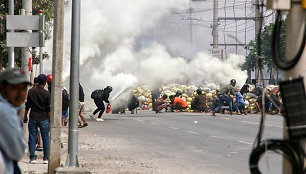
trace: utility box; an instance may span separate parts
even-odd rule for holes
[[[267,7],[268,9],[277,10],[289,10],[291,7],[291,0],[267,0]]]

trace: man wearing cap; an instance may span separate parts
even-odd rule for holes
[[[21,159],[25,155],[26,143],[25,143],[19,118],[17,114],[17,110],[21,108],[25,101],[27,97],[28,86],[31,84],[26,75],[24,71],[18,69],[14,69],[8,68],[0,73],[0,147],[4,160],[5,174],[17,173],[19,169],[17,166],[17,161]]]
[[[35,164],[36,162],[35,148],[37,139],[38,127],[40,130],[43,142],[43,163],[48,165],[48,157],[49,135],[49,129],[50,107],[50,93],[46,90],[44,88],[46,84],[47,80],[47,76],[44,74],[40,74],[37,78],[38,83],[37,87],[30,89],[28,95],[27,99],[25,112],[24,117],[24,123],[30,122],[28,124],[29,136],[29,140],[28,144],[30,153],[30,163]],[[27,116],[30,109],[29,121]]]

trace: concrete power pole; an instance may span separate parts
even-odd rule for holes
[[[255,3],[255,38],[258,38],[259,32],[261,31],[262,23],[262,8],[261,8],[263,4],[260,4],[259,0],[256,0]],[[258,69],[256,70],[255,68],[255,77],[258,82],[264,86],[263,71],[263,67],[262,58],[258,56],[257,59],[258,65]]]
[[[26,48],[22,48],[21,66],[21,70],[22,68],[26,73],[27,71],[28,76],[30,76],[29,73],[29,71],[27,67],[28,66],[27,61],[28,63],[28,58],[32,57],[31,51],[32,53],[32,48],[30,47],[24,47]],[[22,3],[22,7],[23,9],[21,11],[21,15],[27,15],[31,16],[32,14],[32,0],[23,0]],[[30,30],[28,30],[28,32],[33,32]],[[32,79],[31,77],[30,79]]]
[[[55,10],[54,16],[53,43],[53,54],[52,77],[53,75],[51,86],[51,102],[50,135],[50,141],[49,156],[48,173],[55,173],[56,168],[60,167],[61,161],[61,126],[62,104],[62,73],[63,55],[64,23],[64,0],[56,0],[55,5],[54,12]]]
[[[218,0],[214,0],[213,7],[214,7],[213,10],[213,34],[212,32],[213,36],[213,47],[214,49],[218,48]]]
[[[190,48],[189,52],[190,50],[190,55],[188,55],[192,57],[193,47],[193,34],[194,36],[193,32],[194,34],[193,29],[193,20],[192,16],[193,17],[192,15],[193,11],[192,4],[192,0],[190,0],[189,3],[189,22],[190,38]]]
[[[302,8],[300,3],[291,3],[291,8],[289,12],[289,14],[287,18],[286,37],[285,44],[286,42],[285,56],[286,58],[290,58],[290,60],[294,57],[301,45],[302,40],[303,38],[305,22],[305,9]],[[285,79],[296,78],[300,76],[304,77],[304,87],[306,84],[305,78],[306,76],[306,53],[304,48],[304,51],[298,63],[295,67],[287,71],[285,71]],[[291,171],[291,166],[288,162],[287,160],[283,160],[283,174],[289,174],[293,171]],[[286,126],[285,122],[283,128],[284,135],[284,139],[288,138]],[[304,150],[306,144],[305,139],[304,139],[300,142]]]

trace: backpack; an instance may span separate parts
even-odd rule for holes
[[[69,106],[69,99],[70,101],[68,91],[65,89],[63,89],[62,92],[62,108],[63,110],[67,110]]]
[[[92,99],[101,98],[103,94],[103,90],[98,89],[96,90],[91,93],[91,97]]]

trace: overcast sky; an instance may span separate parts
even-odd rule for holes
[[[213,7],[213,0],[207,0],[203,2],[195,2],[191,3],[192,14],[189,13],[190,5],[190,0],[111,0],[89,0],[82,1],[81,24],[80,77],[80,82],[87,85],[84,88],[87,93],[96,89],[110,85],[114,87],[114,93],[118,93],[128,87],[141,84],[152,86],[157,83],[167,84],[172,82],[198,85],[205,82],[221,84],[226,84],[233,78],[237,79],[238,85],[242,85],[246,79],[246,72],[240,70],[239,66],[244,62],[245,50],[238,46],[237,55],[230,54],[236,52],[235,48],[229,48],[226,52],[228,56],[226,61],[222,61],[208,54],[212,40],[211,30]],[[235,43],[235,38],[244,43],[254,38],[254,21],[229,21],[225,22],[219,21],[219,43]],[[219,3],[219,17],[229,17],[254,16],[254,8],[251,0],[226,0]],[[65,34],[64,79],[69,79],[71,24],[71,3],[65,11]],[[47,50],[52,54],[52,41],[47,43]],[[50,69],[45,70],[47,74],[51,72],[51,60],[46,63]]]

